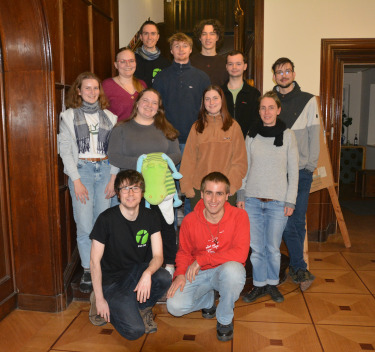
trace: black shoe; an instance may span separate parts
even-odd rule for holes
[[[208,309],[202,309],[202,317],[206,319],[213,319],[216,315],[216,307],[215,302],[212,307]]]
[[[255,286],[254,286],[252,290],[244,296],[243,296],[242,300],[247,303],[253,302],[259,298],[264,296],[267,295],[266,288],[266,286],[259,287]]]
[[[275,302],[280,303],[284,301],[284,296],[283,296],[275,285],[267,285],[266,292],[270,295],[272,300]]]
[[[85,270],[82,276],[80,281],[79,290],[83,293],[90,293],[92,290],[92,286],[91,275],[90,271]]]
[[[225,341],[229,341],[233,339],[233,323],[231,323],[228,325],[223,325],[218,322],[217,323],[217,336],[218,340],[225,342]]]

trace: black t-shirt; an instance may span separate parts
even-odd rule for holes
[[[152,258],[151,235],[161,230],[160,220],[156,212],[141,205],[139,207],[139,213],[135,221],[128,221],[122,214],[118,206],[112,207],[100,214],[89,237],[105,245],[103,256],[101,260],[102,278],[102,284],[107,285],[121,278],[136,263],[148,263]]]

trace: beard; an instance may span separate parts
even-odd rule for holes
[[[277,85],[282,88],[284,88],[282,89],[288,88],[294,83],[293,79],[291,82],[283,84],[282,82]]]

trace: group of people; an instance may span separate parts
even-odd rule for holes
[[[276,87],[263,95],[244,80],[243,75],[247,67],[245,54],[233,50],[225,58],[217,54],[217,46],[223,39],[223,28],[217,20],[201,20],[194,32],[202,48],[200,53],[191,57],[193,42],[185,33],[176,33],[169,38],[172,63],[163,57],[156,45],[159,38],[159,29],[153,21],[145,21],[138,33],[143,45],[134,52],[127,48],[120,49],[115,58],[118,76],[101,81],[94,73],[81,73],[69,90],[65,105],[68,109],[62,112],[60,117],[59,150],[69,182],[74,217],[77,227],[77,243],[83,269],[79,290],[90,293],[90,321],[97,326],[110,322],[121,335],[130,340],[158,330],[153,318],[152,307],[163,295],[167,295],[167,309],[175,317],[201,309],[203,318],[217,318],[217,337],[221,342],[233,339],[234,305],[243,290],[246,279],[245,263],[251,250],[250,260],[253,268],[253,289],[242,297],[246,303],[268,294],[276,303],[285,300],[278,288],[280,265],[280,245],[283,238],[290,255],[289,277],[305,291],[314,280],[303,259],[303,247],[305,235],[305,217],[312,177],[319,155],[319,116],[315,96],[302,91],[295,80],[294,63],[287,58],[279,58],[272,67]],[[177,250],[175,226],[166,221],[158,206],[145,207],[143,196],[146,186],[143,176],[135,170],[140,156],[158,152],[166,154],[184,175],[180,181],[181,194],[185,195],[185,214],[179,233]],[[215,290],[220,296],[216,307]]]

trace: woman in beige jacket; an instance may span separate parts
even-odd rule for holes
[[[211,172],[216,171],[220,172],[227,176],[230,182],[230,196],[228,200],[234,206],[236,202],[235,192],[242,186],[242,180],[245,176],[247,171],[247,160],[245,143],[241,129],[239,125],[230,115],[227,109],[226,102],[223,92],[220,87],[211,85],[204,92],[202,101],[197,121],[193,125],[190,131],[183,154],[180,172],[184,177],[180,180],[181,190],[191,202],[192,210],[201,197],[200,186],[202,178]]]

